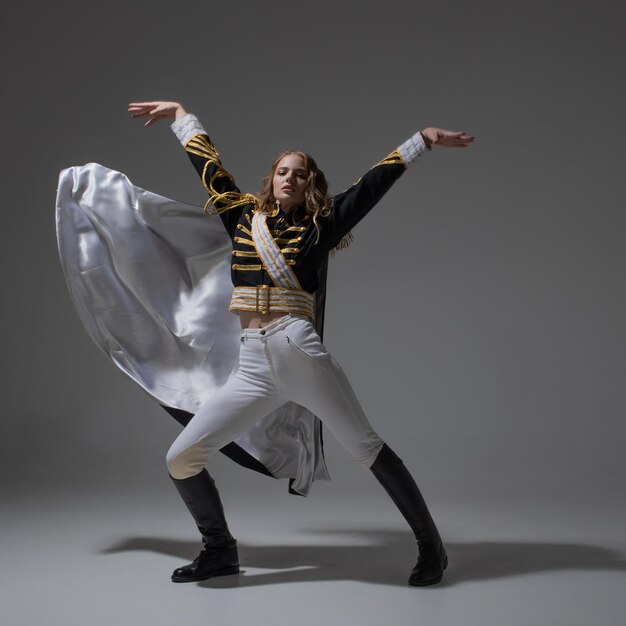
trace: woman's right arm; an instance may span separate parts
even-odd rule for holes
[[[182,105],[176,102],[142,102],[129,104],[129,110],[134,117],[150,116],[145,125],[150,125],[161,119],[173,119],[172,128],[202,180],[204,186],[209,195],[205,208],[207,214],[219,214],[231,237],[236,234],[236,226],[244,208],[255,203],[254,195],[241,193],[231,175],[223,167],[218,153],[202,125],[195,115],[186,112]]]

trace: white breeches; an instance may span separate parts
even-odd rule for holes
[[[263,329],[246,329],[242,330],[239,368],[218,391],[203,404],[172,445],[167,455],[167,464],[170,475],[177,479],[189,478],[203,470],[209,457],[251,427],[262,418],[288,401],[296,402],[318,416],[356,461],[369,468],[374,461],[384,443],[370,425],[342,369],[322,343],[310,320],[302,316],[288,314]]]

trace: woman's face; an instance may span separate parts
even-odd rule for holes
[[[273,194],[275,198],[280,204],[282,209],[287,212],[297,206],[304,204],[307,177],[308,173],[306,167],[303,157],[297,154],[289,154],[282,158],[275,170],[273,178]]]

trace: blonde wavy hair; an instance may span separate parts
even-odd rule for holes
[[[258,195],[258,209],[268,215],[276,214],[276,200],[273,193],[273,178],[278,165],[285,156],[295,154],[303,159],[307,173],[304,205],[295,208],[293,217],[295,222],[303,220],[306,215],[310,215],[317,230],[318,236],[316,242],[319,238],[319,228],[318,219],[329,215],[332,208],[332,199],[328,194],[328,185],[325,175],[318,167],[315,161],[309,154],[300,151],[286,150],[276,157],[268,174],[263,178],[261,190]]]

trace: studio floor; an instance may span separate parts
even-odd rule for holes
[[[165,479],[140,490],[137,484],[62,491],[58,487],[8,495],[3,503],[0,603],[1,623],[7,626],[80,626],[201,624],[238,625],[314,625],[475,626],[624,626],[626,622],[626,546],[624,510],[616,506],[576,507],[562,503],[448,496],[433,503],[450,555],[450,566],[441,585],[419,589],[405,585],[417,551],[402,519],[382,495],[357,485],[321,484],[308,499],[285,495],[282,482],[254,480],[246,493],[245,482],[223,495],[232,530],[239,541],[242,573],[188,585],[169,582],[172,569],[193,559],[201,546],[190,519]]]

